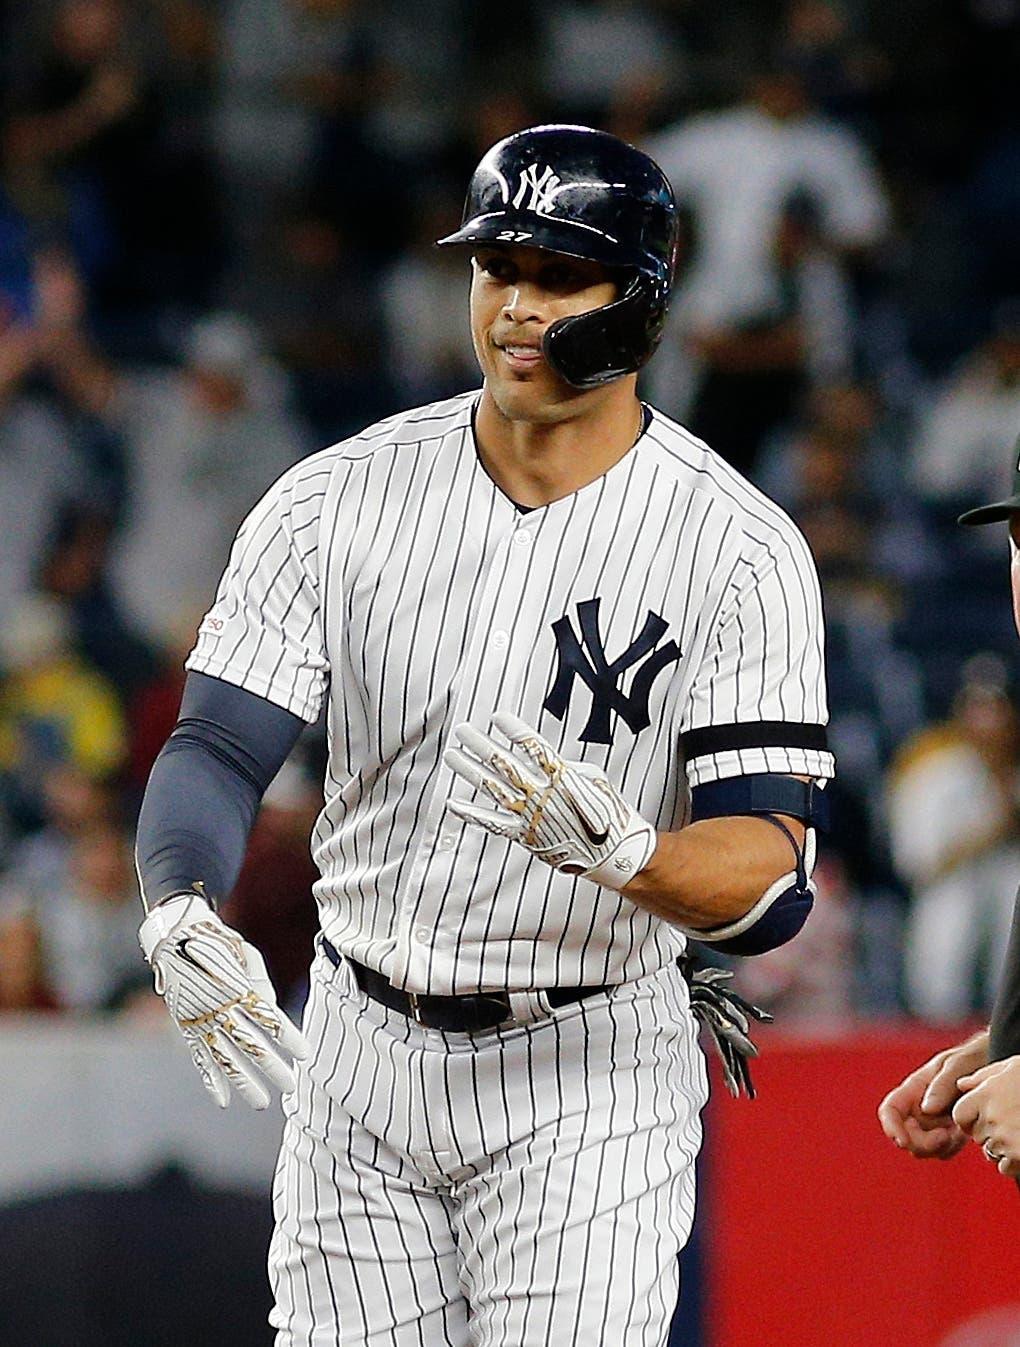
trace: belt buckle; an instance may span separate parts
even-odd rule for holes
[[[408,993],[411,1017],[415,1023],[422,1027],[426,1027],[423,1022],[421,1010],[419,1003],[419,994],[413,991]]]

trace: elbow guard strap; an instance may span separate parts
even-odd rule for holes
[[[692,792],[691,822],[706,818],[736,815],[766,816],[779,814],[795,818],[809,827],[826,831],[829,824],[829,802],[823,783],[775,773],[763,773],[722,779],[697,785]]]
[[[815,890],[810,878],[814,867],[816,847],[814,830],[809,828],[806,833],[802,865],[777,879],[742,917],[724,926],[703,930],[688,929],[684,932],[691,938],[709,944],[727,954],[748,956],[761,954],[788,942],[799,932],[807,919],[813,905]]]

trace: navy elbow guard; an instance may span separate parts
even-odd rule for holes
[[[690,937],[709,944],[724,953],[743,956],[763,954],[786,943],[796,936],[806,921],[813,905],[815,890],[809,877],[814,865],[815,851],[814,831],[809,829],[806,835],[802,864],[773,883],[747,913],[732,923],[707,930],[688,929],[685,933]]]
[[[795,854],[795,868],[777,879],[742,917],[728,924],[706,930],[685,928],[685,934],[728,954],[744,956],[760,955],[791,941],[805,924],[814,903],[815,889],[811,879],[816,857],[815,824],[825,826],[827,802],[816,784],[785,777],[762,775],[728,780],[695,789],[694,817],[747,814],[762,817],[786,833]],[[796,817],[806,824],[803,852],[777,813]]]

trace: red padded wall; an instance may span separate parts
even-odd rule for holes
[[[763,1054],[754,1067],[759,1099],[731,1101],[716,1074],[706,1126],[706,1218],[703,1225],[706,1283],[706,1342],[713,1347],[1020,1347],[1020,1193],[1014,1183],[1001,1177],[974,1144],[952,1162],[917,1161],[895,1148],[881,1133],[875,1115],[880,1097],[910,1069],[962,1034],[869,1027],[864,1031],[821,1042],[766,1030],[758,1035]]]

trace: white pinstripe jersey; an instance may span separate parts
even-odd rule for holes
[[[687,431],[653,410],[635,447],[603,476],[563,499],[523,514],[494,484],[477,458],[473,429],[474,392],[393,417],[296,465],[273,486],[244,522],[187,668],[224,679],[314,722],[328,697],[329,758],[324,805],[311,840],[321,877],[315,886],[323,931],[337,948],[410,990],[437,994],[614,983],[645,975],[677,955],[683,936],[617,892],[554,871],[512,843],[464,826],[444,809],[455,782],[441,758],[452,726],[464,720],[486,729],[493,710],[509,709],[537,728],[567,757],[596,762],[643,815],[663,830],[680,826],[688,816],[689,787],[718,778],[767,771],[829,777],[820,596],[809,547],[786,515]]]

